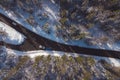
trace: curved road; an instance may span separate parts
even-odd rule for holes
[[[69,52],[81,54],[92,55],[98,56],[109,57],[116,58],[120,59],[120,52],[118,51],[107,50],[99,49],[86,48],[82,47],[75,46],[69,45],[64,44],[53,41],[43,37],[27,29],[23,26],[12,20],[4,15],[0,13],[0,21],[1,21],[15,29],[17,31],[21,33],[27,37],[25,41],[22,44],[18,45],[13,45],[2,42],[0,42],[0,44],[4,45],[3,44],[3,43],[7,46],[5,47],[11,48],[17,50],[25,51],[38,50],[42,49],[43,48],[39,48],[39,45],[45,46],[44,47],[52,50],[59,51]],[[15,25],[11,23],[15,23],[17,25]]]

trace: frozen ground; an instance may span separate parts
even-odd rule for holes
[[[7,33],[6,37],[5,35],[3,41],[7,43],[13,44],[17,45],[22,43],[24,41],[25,37],[26,36],[24,36],[20,33],[15,30],[9,26],[2,22],[0,22],[0,29],[1,29]],[[2,36],[1,35],[1,37],[2,37]]]

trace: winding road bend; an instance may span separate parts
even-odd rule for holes
[[[1,45],[4,45],[2,44],[6,45],[6,47],[17,50],[24,51],[40,50],[43,49],[41,50],[46,50],[43,48],[38,47],[41,46],[39,45],[46,47],[44,48],[50,49],[56,51],[60,51],[69,52],[81,54],[91,55],[105,57],[109,57],[116,58],[120,59],[120,52],[118,51],[106,50],[100,49],[86,48],[77,46],[69,45],[64,44],[56,42],[41,36],[25,28],[25,27],[11,19],[0,13],[0,21],[1,21],[15,29],[17,31],[21,33],[25,36],[26,36],[26,38],[24,42],[22,44],[18,45],[14,45],[2,42],[0,42]],[[14,23],[17,25],[12,24]]]

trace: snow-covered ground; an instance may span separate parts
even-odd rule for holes
[[[7,33],[6,38],[5,35],[3,41],[7,43],[13,44],[17,45],[22,43],[24,41],[25,37],[25,36],[15,30],[6,24],[2,22],[0,22],[0,29],[1,29]],[[1,35],[1,37],[2,37],[2,36]]]
[[[74,53],[69,53],[57,51],[47,51],[39,50],[33,51],[23,52],[15,50],[7,49],[5,50],[9,53],[7,54],[13,54],[17,56],[28,56],[33,59],[38,56],[46,56],[50,55],[53,56],[62,57],[63,55],[76,57],[80,56],[91,57],[97,61],[101,60],[102,59],[106,61],[112,65],[113,66],[120,67],[120,60],[118,59],[104,57],[100,57],[96,56],[86,55]]]

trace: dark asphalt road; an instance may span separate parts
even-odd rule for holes
[[[13,28],[17,31],[21,33],[27,37],[25,41],[21,44],[19,45],[13,45],[5,43],[6,47],[11,48],[17,50],[24,51],[39,50],[40,50],[39,45],[41,45],[47,48],[49,48],[56,51],[60,51],[69,52],[81,54],[92,55],[98,56],[109,57],[116,58],[120,59],[120,52],[118,51],[107,50],[99,49],[86,48],[82,47],[75,46],[69,45],[64,44],[53,41],[38,35],[38,34],[35,33],[25,28],[21,25],[14,21],[4,15],[0,13],[0,21],[1,21],[7,24]],[[17,25],[12,24],[13,22],[17,24]]]

